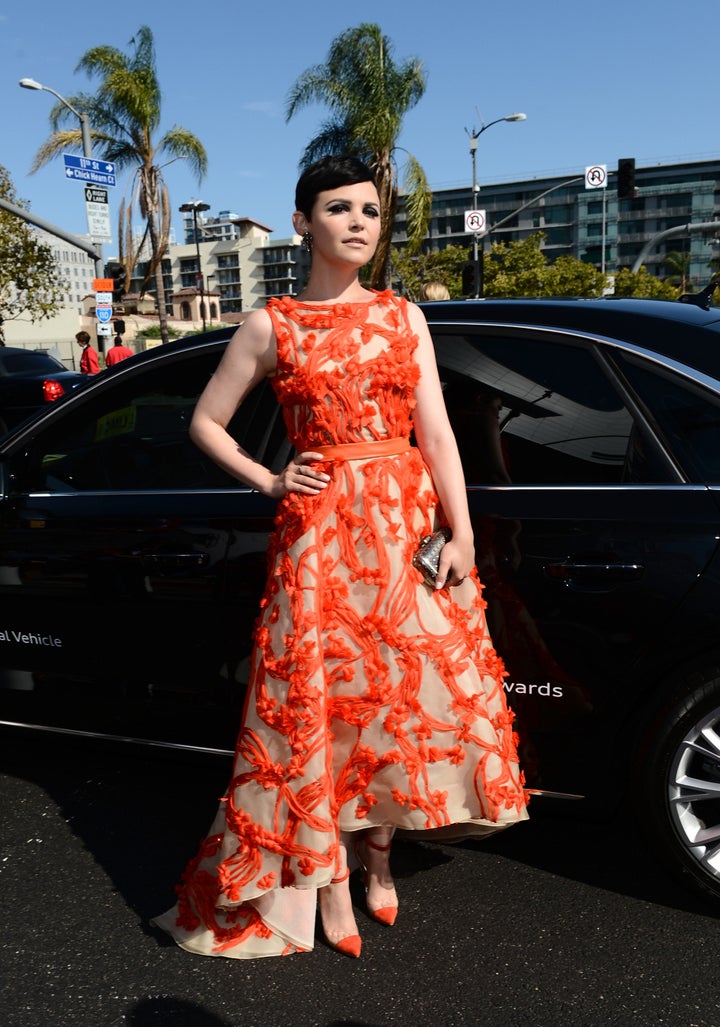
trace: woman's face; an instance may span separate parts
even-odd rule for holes
[[[297,211],[295,217],[295,227],[301,234],[307,230],[312,234],[312,245],[313,259],[320,257],[331,263],[339,263],[363,266],[372,259],[378,243],[381,225],[379,196],[373,182],[361,182],[318,193],[312,211],[312,217],[310,221]]]

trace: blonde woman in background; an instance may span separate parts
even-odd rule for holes
[[[419,296],[419,301],[438,301],[450,299],[450,294],[446,285],[441,280],[433,280],[424,284],[421,288]]]

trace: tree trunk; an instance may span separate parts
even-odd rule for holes
[[[397,205],[397,194],[392,167],[389,162],[376,167],[375,176],[379,197],[382,216],[382,225],[377,249],[371,266],[370,283],[372,288],[382,290],[390,288],[390,252],[393,229]]]
[[[150,214],[148,221],[151,245],[151,250],[155,264],[155,274],[156,298],[161,338],[163,345],[169,341],[165,293],[162,265],[162,256],[158,252],[158,238],[154,214]]]

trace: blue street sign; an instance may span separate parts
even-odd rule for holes
[[[107,323],[111,320],[113,309],[112,311],[112,307],[96,307],[96,316],[98,321],[102,323]]]
[[[66,178],[73,179],[97,185],[116,186],[115,166],[113,162],[104,161],[77,155],[63,154],[64,164],[64,173]]]

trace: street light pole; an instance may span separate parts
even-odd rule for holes
[[[198,270],[196,279],[199,283],[200,289],[200,308],[202,320],[202,327],[203,333],[206,329],[206,315],[203,280],[197,219],[198,212],[203,212],[210,209],[210,205],[197,201],[193,201],[180,206],[179,211],[185,213],[192,212],[193,218],[193,230],[196,247],[197,265]]]
[[[472,162],[472,211],[477,209],[479,187],[477,182],[476,163],[477,141],[480,135],[492,126],[501,122],[513,122],[526,120],[526,114],[516,112],[484,124],[478,129],[471,132],[466,129],[470,142],[470,151]],[[480,298],[483,293],[483,277],[481,260],[482,256],[479,245],[479,232],[474,232],[473,237],[473,261],[474,273],[473,278],[474,286],[473,290],[474,298]]]
[[[212,273],[207,275],[205,279],[206,285],[207,304],[208,316],[211,323],[212,323],[212,303],[211,301],[212,287],[209,280],[216,278],[215,274]]]
[[[80,123],[84,158],[92,159],[92,142],[89,118],[88,114],[78,110],[64,97],[52,88],[42,84],[31,78],[24,78],[19,81],[20,86],[27,89],[47,91],[54,96],[79,119]],[[95,278],[104,278],[104,266],[101,247],[98,246],[99,257],[95,261]]]

